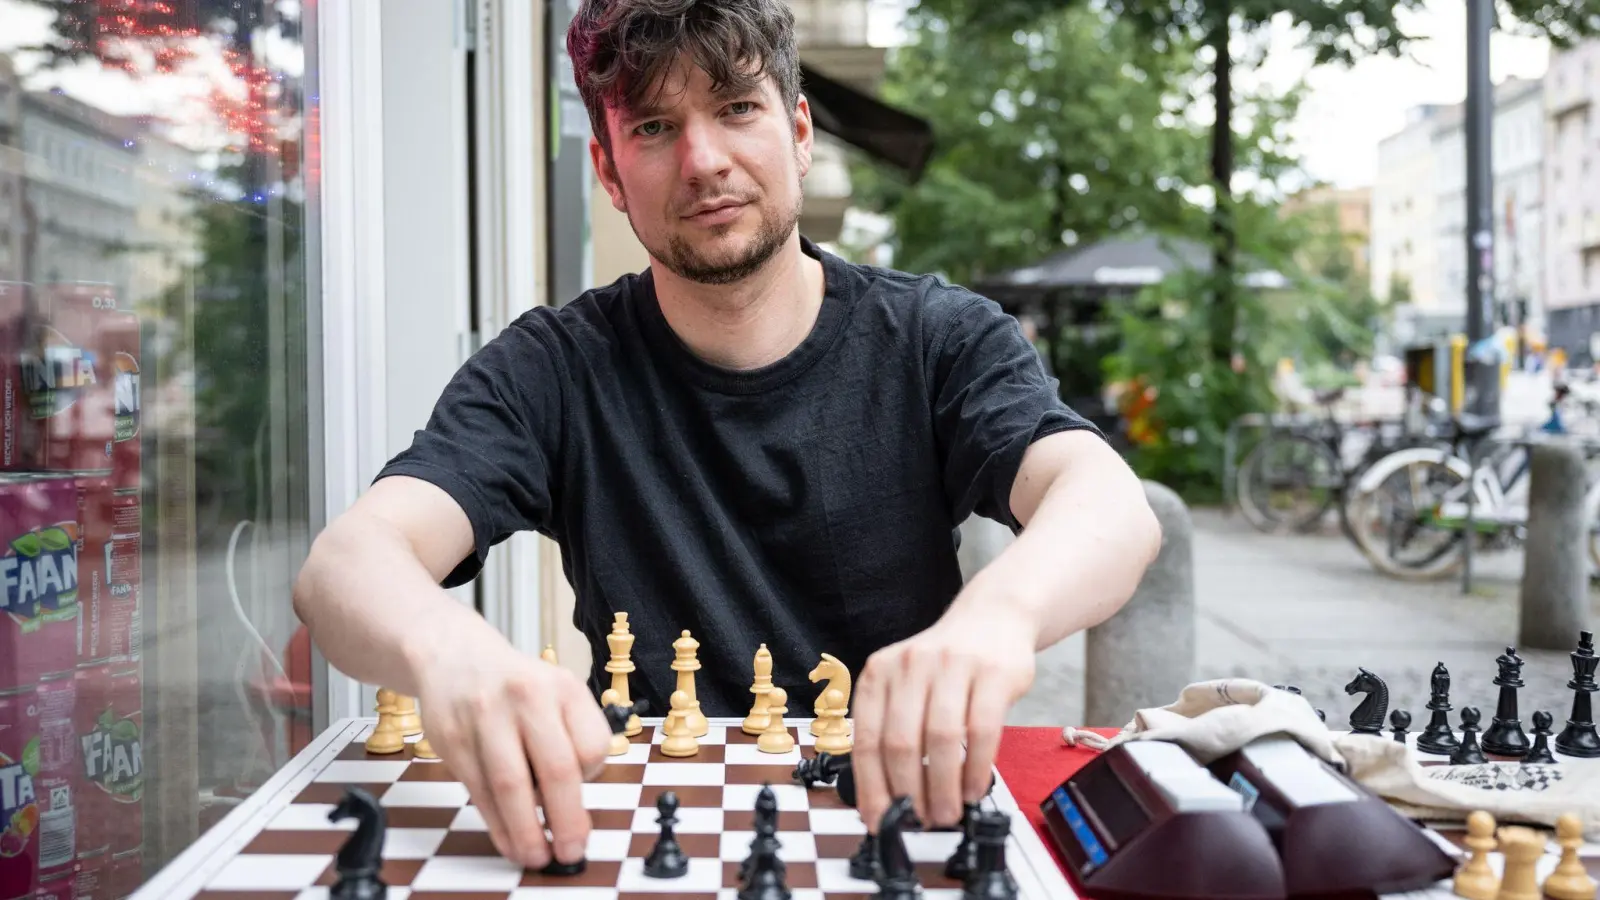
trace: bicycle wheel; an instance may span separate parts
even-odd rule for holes
[[[1441,579],[1459,570],[1463,558],[1464,534],[1456,524],[1439,520],[1438,512],[1445,499],[1464,488],[1465,478],[1439,460],[1417,459],[1400,466],[1370,491],[1355,493],[1346,505],[1353,539],[1361,552],[1377,570],[1392,577],[1415,582]]]
[[[1325,444],[1301,435],[1285,435],[1268,438],[1251,450],[1240,468],[1236,487],[1240,511],[1252,525],[1263,532],[1303,531],[1317,525],[1334,502],[1343,483],[1340,461]]]

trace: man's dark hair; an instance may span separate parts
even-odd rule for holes
[[[567,32],[566,41],[577,84],[595,135],[609,156],[611,148],[605,113],[607,104],[623,110],[640,108],[656,100],[650,94],[661,90],[665,76],[684,53],[712,79],[714,90],[745,91],[755,89],[768,74],[774,78],[786,112],[792,116],[800,90],[800,67],[794,32],[794,17],[785,0],[583,0]]]

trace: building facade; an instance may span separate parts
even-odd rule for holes
[[[1548,299],[1548,336],[1551,343],[1576,358],[1592,360],[1600,357],[1591,344],[1592,336],[1600,331],[1600,40],[1591,40],[1569,50],[1553,52],[1544,92],[1545,131],[1548,150],[1542,174],[1548,205],[1543,235],[1544,283]]]
[[[1370,271],[1373,296],[1386,300],[1402,298],[1406,306],[1427,311],[1437,307],[1437,242],[1434,235],[1436,163],[1432,138],[1443,109],[1436,107],[1422,107],[1412,111],[1406,128],[1379,143],[1377,174],[1372,190]]]

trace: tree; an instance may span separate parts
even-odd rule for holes
[[[1160,57],[1140,53],[1137,31],[1081,7],[1042,16],[1027,35],[953,29],[949,22],[924,11],[912,11],[912,40],[893,54],[881,91],[886,100],[930,120],[938,147],[920,182],[912,185],[867,164],[852,173],[857,203],[886,212],[893,218],[897,266],[918,271],[941,271],[959,283],[1008,267],[1034,262],[1073,243],[1140,226],[1163,231],[1195,213],[1182,194],[1204,174],[1203,142],[1181,115],[1184,83],[1193,70],[1192,58],[1183,52]]]
[[[1235,157],[1233,66],[1236,35],[1253,34],[1279,15],[1285,15],[1315,53],[1315,63],[1350,62],[1364,55],[1404,53],[1412,38],[1400,28],[1400,11],[1420,9],[1427,0],[1079,0],[1132,25],[1150,40],[1154,53],[1195,41],[1211,49],[1213,116],[1211,150],[1211,182],[1214,198],[1211,220],[1215,259],[1214,300],[1208,324],[1212,355],[1220,361],[1232,357],[1238,324],[1233,273],[1238,247],[1236,199],[1233,188]],[[1035,31],[1061,8],[1063,0],[921,0],[921,6],[949,21],[965,41],[984,31],[1006,34]],[[1566,0],[1496,0],[1499,17],[1546,36],[1559,46],[1600,33],[1600,13],[1593,4]]]

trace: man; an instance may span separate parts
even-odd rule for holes
[[[419,696],[430,739],[481,808],[498,851],[529,866],[580,858],[589,828],[578,785],[603,764],[608,734],[597,705],[613,612],[627,611],[635,638],[632,693],[663,713],[673,686],[672,643],[685,629],[700,643],[697,694],[707,716],[741,716],[749,708],[753,653],[765,642],[794,716],[806,715],[816,694],[805,673],[827,651],[857,672],[851,707],[861,812],[870,826],[896,795],[910,795],[926,821],[956,823],[964,800],[982,795],[1008,708],[1032,684],[1034,652],[1110,616],[1130,596],[1161,540],[1138,481],[1085,420],[1063,406],[1016,322],[990,301],[933,279],[849,264],[820,250],[796,232],[814,130],[799,81],[791,14],[783,0],[587,0],[569,30],[568,47],[593,126],[592,158],[604,188],[650,254],[650,267],[557,308],[533,309],[472,357],[448,386],[427,426],[360,500],[319,535],[295,590],[296,609],[331,663],[353,677]],[[530,528],[558,540],[577,599],[574,621],[595,652],[588,684],[524,654],[439,589],[472,579],[493,543]],[[954,544],[955,527],[974,512],[1025,531],[994,563],[963,586]]]

